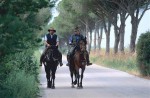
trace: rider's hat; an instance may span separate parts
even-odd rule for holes
[[[56,31],[54,28],[51,28],[47,30],[50,32],[51,31],[57,32]]]
[[[76,31],[74,32],[80,31],[79,28],[80,27],[75,27],[74,31]]]

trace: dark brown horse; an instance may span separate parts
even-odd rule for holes
[[[80,48],[76,50],[74,55],[70,62],[70,66],[69,66],[72,82],[72,87],[77,84],[77,88],[83,88],[82,84],[83,76],[86,66],[86,58],[85,54],[86,50],[86,45],[84,40],[81,40],[78,45],[78,48]],[[75,77],[75,81],[73,81],[73,74]],[[81,74],[80,76],[79,69],[81,69]]]
[[[86,46],[85,41],[81,40],[79,43],[79,47],[80,49],[75,52],[74,59],[75,68],[76,74],[77,84],[77,88],[83,88],[82,84],[83,76],[86,66],[86,54],[85,56],[86,50]],[[81,69],[81,74],[80,76],[79,69]]]
[[[67,57],[68,62],[70,62],[69,67],[71,79],[71,84],[73,89],[75,87],[73,86],[77,84],[76,73],[74,61],[73,59],[75,58],[69,56],[68,54]],[[72,47],[69,47],[73,49],[74,45],[70,45]],[[74,79],[75,79],[75,80],[74,81]]]
[[[58,63],[58,58],[57,60],[55,56],[57,53],[55,51],[55,47],[51,46],[50,48],[49,46],[45,56],[43,64],[44,64],[46,74],[47,82],[47,87],[50,88],[54,89],[55,87],[55,74],[57,69]]]

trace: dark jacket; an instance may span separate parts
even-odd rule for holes
[[[57,35],[55,34],[54,33],[52,39],[50,34],[48,34],[46,35],[47,39],[47,43],[51,45],[56,45],[57,41]]]
[[[72,35],[71,39],[71,43],[74,44],[78,44],[80,40],[85,40],[85,37],[81,34],[77,35],[79,34],[76,34]]]

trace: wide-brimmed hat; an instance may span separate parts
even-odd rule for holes
[[[80,31],[79,28],[80,27],[75,27],[74,31],[76,31],[74,32]]]
[[[56,32],[57,31],[53,28],[49,28],[51,29],[48,29],[48,31],[52,31]]]

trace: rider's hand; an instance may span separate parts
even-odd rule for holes
[[[50,45],[51,44],[47,44],[48,48]]]

